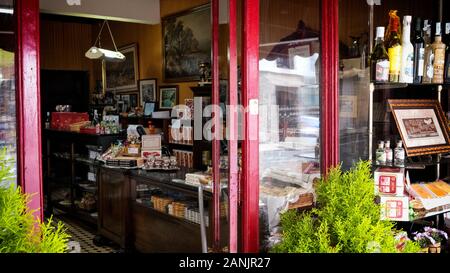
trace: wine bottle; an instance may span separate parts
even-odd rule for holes
[[[422,83],[430,83],[432,82],[433,74],[433,67],[434,53],[431,44],[431,21],[427,20],[425,20],[424,25],[424,39],[425,43],[424,64],[424,74],[423,76]]]
[[[413,83],[414,77],[413,71],[414,69],[414,48],[412,44],[410,39],[411,35],[411,26],[412,16],[403,16],[403,22],[402,47],[402,56],[400,73],[400,77],[399,81],[403,83]]]
[[[422,83],[423,74],[424,70],[424,60],[425,46],[425,42],[423,36],[422,26],[422,22],[421,18],[416,18],[415,28],[414,49],[414,78],[413,83],[418,84]]]
[[[445,42],[447,46],[446,55],[446,63],[444,76],[445,78],[445,83],[450,83],[450,23],[446,23],[445,30],[445,34],[446,40]]]
[[[390,63],[389,82],[399,82],[401,65],[402,53],[402,47],[399,34],[400,30],[400,19],[397,15],[397,10],[392,10],[389,12],[390,20],[388,30],[388,37],[386,41],[386,45],[388,53]]]
[[[433,76],[432,83],[440,84],[444,83],[444,77],[445,61],[446,45],[442,42],[441,29],[441,24],[439,21],[436,25],[436,34],[434,43],[432,45],[433,50],[434,54],[433,71]]]
[[[385,27],[376,27],[376,43],[370,58],[371,68],[371,81],[381,83],[389,81],[389,72],[390,66],[388,54],[384,45],[384,41]]]

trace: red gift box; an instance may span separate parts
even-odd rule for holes
[[[70,130],[70,125],[78,122],[89,121],[89,114],[87,113],[64,112],[53,112],[51,118],[51,127],[52,129],[65,130]]]

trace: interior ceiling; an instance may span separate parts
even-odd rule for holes
[[[81,17],[85,18],[102,20],[107,19],[111,21],[117,21],[137,23],[148,24],[160,24],[160,0],[127,0],[126,2],[122,0],[40,0],[41,13],[46,14]]]

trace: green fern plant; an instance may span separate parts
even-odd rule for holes
[[[281,222],[283,233],[282,242],[273,248],[271,252],[308,253],[364,253],[375,251],[370,246],[375,245],[376,251],[386,253],[409,252],[418,252],[421,248],[414,242],[408,241],[403,250],[397,249],[395,236],[399,231],[395,229],[393,222],[380,220],[380,206],[374,202],[375,198],[374,185],[369,162],[361,161],[350,170],[343,173],[340,166],[331,170],[327,178],[321,180],[316,190],[319,206],[308,213],[300,214],[294,211],[289,211],[282,215]]]
[[[59,221],[55,227],[52,217],[45,223],[43,223],[33,215],[34,211],[28,209],[28,205],[30,200],[30,195],[22,193],[20,187],[16,187],[11,183],[14,178],[11,168],[12,161],[7,158],[7,152],[5,148],[0,151],[0,253],[62,253],[67,252],[67,245],[69,237],[63,224]]]

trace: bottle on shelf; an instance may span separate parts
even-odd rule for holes
[[[422,79],[422,83],[431,83],[433,78],[433,67],[434,53],[431,44],[431,21],[429,20],[425,20],[424,23],[424,39],[425,43],[424,64],[424,74]]]
[[[450,83],[450,22],[445,24],[445,42],[447,47],[446,52],[446,63],[444,75],[444,82],[446,83]]]
[[[400,77],[399,81],[403,83],[413,83],[414,77],[413,70],[414,72],[414,47],[410,40],[411,34],[411,28],[412,16],[408,15],[403,17],[403,31],[401,44],[402,48],[402,57],[401,62]]]
[[[378,145],[378,149],[376,151],[376,164],[379,165],[386,165],[386,153],[384,147],[384,143],[382,140]]]
[[[414,49],[414,70],[413,72],[414,76],[413,83],[418,84],[422,83],[422,81],[424,70],[424,62],[425,46],[425,42],[423,36],[422,26],[422,22],[421,18],[416,18],[415,25]]]
[[[95,108],[94,113],[92,124],[96,129],[96,134],[100,134],[101,132],[101,128],[100,121],[98,115],[97,108],[96,110]]]
[[[393,152],[390,146],[390,140],[386,140],[388,141],[385,141],[385,145],[386,161],[386,165],[392,165],[393,161]]]
[[[440,84],[444,83],[444,77],[445,61],[446,45],[442,42],[441,29],[441,24],[439,21],[436,25],[436,34],[434,43],[432,44],[432,48],[434,53],[433,72],[433,76],[432,83],[435,83]]]
[[[50,129],[51,125],[50,116],[50,112],[47,112],[46,120],[45,123],[45,127],[46,129]]]
[[[372,52],[370,60],[371,66],[371,81],[380,83],[389,82],[389,73],[390,65],[389,58],[388,54],[384,45],[384,39],[385,27],[376,27],[376,43]]]
[[[400,31],[400,19],[397,15],[397,10],[391,10],[389,13],[390,18],[389,23],[387,34],[386,45],[390,62],[390,66],[389,79],[390,82],[399,82],[401,65],[402,51],[402,47],[399,33]]]
[[[405,167],[405,151],[403,147],[403,143],[401,140],[397,142],[397,146],[394,151],[394,165],[398,167]]]

